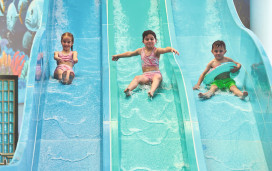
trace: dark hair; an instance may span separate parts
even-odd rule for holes
[[[142,35],[143,39],[144,42],[144,38],[148,35],[150,34],[154,36],[155,39],[157,39],[156,36],[155,32],[154,32],[151,30],[148,30],[144,31]]]
[[[223,47],[226,51],[226,46],[224,42],[225,41],[218,40],[216,41],[212,44],[212,49],[214,49],[216,47]]]
[[[74,37],[72,33],[68,32],[64,33],[63,33],[61,37],[61,42],[65,36],[71,37],[72,41],[73,44],[74,42]],[[73,46],[72,44],[71,49],[73,52]]]

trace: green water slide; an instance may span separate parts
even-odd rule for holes
[[[155,94],[154,98],[150,99],[147,94],[150,88],[148,85],[140,86],[134,90],[132,96],[128,97],[124,94],[124,90],[136,75],[142,75],[141,61],[140,56],[120,59],[116,62],[110,61],[110,68],[111,122],[111,158],[112,170],[198,170],[201,168],[205,168],[202,162],[203,154],[199,138],[198,123],[191,114],[195,112],[189,110],[182,72],[176,63],[175,58],[181,58],[170,53],[161,55],[160,64],[160,68],[163,78],[163,82]],[[139,0],[135,1],[121,0],[108,0],[108,30],[109,52],[109,59],[113,55],[129,51],[133,51],[144,46],[142,42],[142,32],[149,29],[154,31],[157,35],[158,42],[156,47],[166,47],[171,46],[165,1],[161,0]]]

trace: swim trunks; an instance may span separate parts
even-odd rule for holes
[[[156,74],[158,74],[162,76],[160,71],[147,71],[149,72],[144,72],[143,75],[148,78],[150,82],[152,82],[153,78]]]
[[[234,80],[231,78],[224,78],[226,79],[222,79],[214,80],[211,84],[211,85],[215,85],[220,89],[229,89],[231,86],[236,85]]]

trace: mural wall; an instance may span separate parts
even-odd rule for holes
[[[18,83],[19,92],[18,90],[18,103],[24,103],[26,83],[28,73],[29,60],[33,39],[37,30],[38,30],[41,24],[42,16],[43,0],[0,0],[0,75],[18,75],[19,78]]]

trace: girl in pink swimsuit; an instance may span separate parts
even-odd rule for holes
[[[61,42],[63,49],[62,51],[58,52],[54,52],[54,58],[57,62],[57,66],[54,73],[54,78],[58,79],[59,81],[60,79],[63,84],[71,84],[73,79],[75,75],[73,69],[74,64],[78,62],[77,53],[76,51],[73,51],[73,48],[74,38],[72,34],[68,32],[65,32],[61,37]]]
[[[129,51],[121,54],[113,55],[112,58],[113,61],[117,61],[120,58],[132,57],[133,56],[141,55],[142,67],[143,74],[141,75],[135,76],[135,77],[124,91],[128,97],[131,93],[131,91],[135,89],[138,85],[139,84],[146,84],[151,83],[151,88],[148,94],[152,98],[157,88],[160,84],[162,80],[162,76],[159,69],[159,64],[160,54],[162,54],[170,52],[174,52],[174,53],[179,55],[179,52],[173,48],[169,47],[163,48],[156,48],[155,45],[157,41],[156,36],[156,35],[152,30],[148,30],[143,32],[142,36],[143,38],[142,42],[144,43],[145,47],[137,49],[134,51]]]

